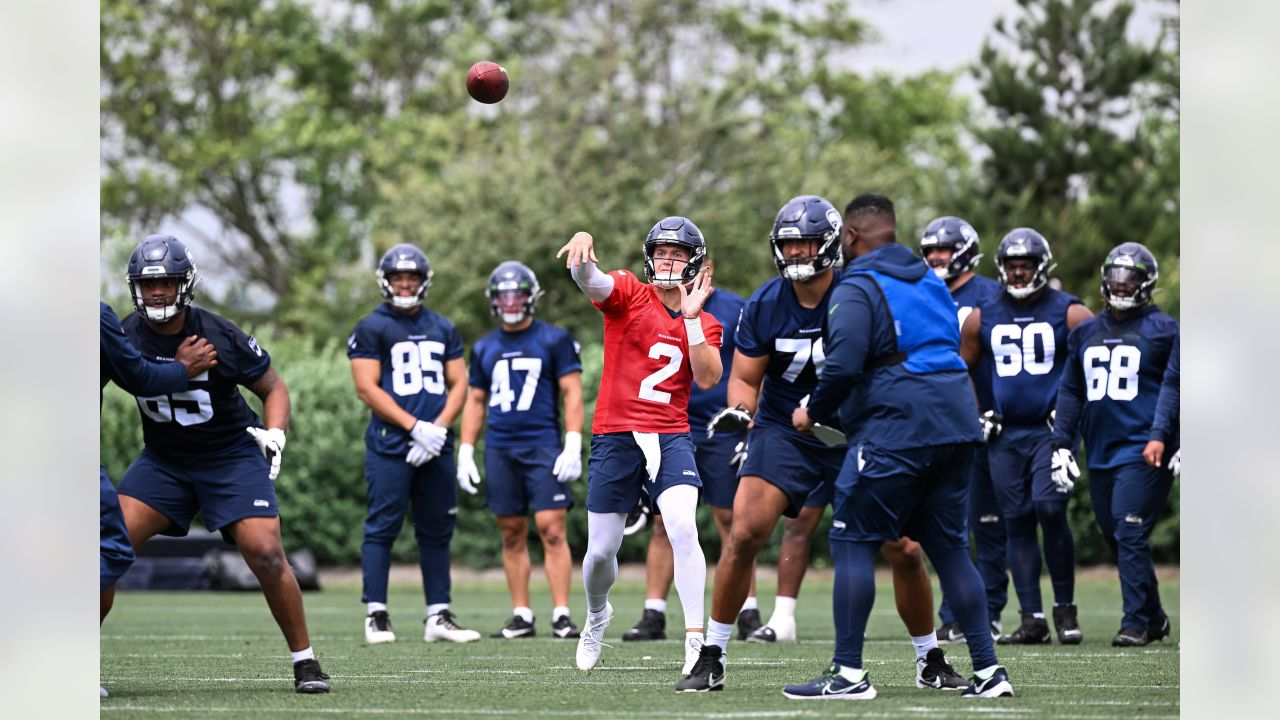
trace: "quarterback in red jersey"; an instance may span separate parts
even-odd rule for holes
[[[588,672],[599,660],[604,632],[613,613],[607,597],[617,575],[616,555],[622,540],[627,513],[635,506],[644,487],[661,512],[674,553],[676,586],[684,609],[686,632],[684,674],[688,673],[701,650],[706,573],[705,558],[698,542],[695,514],[700,486],[688,424],[688,401],[690,381],[707,390],[717,385],[723,370],[719,353],[722,331],[719,321],[701,309],[712,289],[709,275],[701,271],[707,248],[701,232],[690,219],[675,216],[662,219],[650,230],[643,247],[646,285],[624,269],[605,274],[597,268],[592,236],[580,231],[559,251],[576,282],[604,316],[604,365],[595,411],[588,474],[588,546],[582,567],[589,611],[577,650],[577,667]]]

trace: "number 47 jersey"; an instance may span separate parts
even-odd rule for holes
[[[560,446],[558,382],[561,377],[581,370],[579,345],[568,331],[535,319],[527,328],[514,332],[496,329],[477,341],[472,350],[469,385],[488,393],[487,428],[485,438],[486,447]]]
[[[464,354],[460,335],[451,321],[425,307],[410,315],[403,314],[384,304],[358,322],[348,341],[348,357],[380,360],[380,386],[405,410],[420,420],[431,421],[443,410],[447,399],[444,364]],[[409,434],[403,428],[384,421],[373,413],[366,435],[366,446],[377,454],[393,456],[407,454]]]
[[[659,433],[689,433],[688,405],[692,376],[687,337],[681,313],[671,311],[659,300],[655,287],[642,283],[626,269],[609,272],[615,282],[613,290],[603,302],[592,302],[604,315],[604,364],[592,427],[593,434],[629,431]],[[699,317],[707,345],[719,349],[722,337],[722,325],[705,309]]]
[[[217,351],[217,365],[189,381],[187,390],[171,394],[136,398],[141,413],[145,445],[152,452],[169,457],[181,457],[216,453],[241,444],[254,442],[244,429],[261,424],[240,393],[239,386],[250,386],[259,380],[270,368],[270,356],[250,337],[229,321],[200,307],[190,306],[181,331],[171,336],[155,332],[136,312],[126,317],[122,324],[123,331],[146,359],[157,362],[172,361],[178,347],[187,336],[205,337]]]

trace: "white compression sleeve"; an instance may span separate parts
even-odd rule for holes
[[[571,273],[575,281],[585,294],[592,300],[596,302],[603,302],[611,293],[614,287],[614,278],[606,273],[602,273],[594,262],[584,261],[574,268]]]
[[[588,511],[588,545],[583,561],[583,580],[589,612],[598,612],[603,610],[607,601],[609,591],[617,578],[617,563],[616,556],[622,542],[626,518],[626,513],[597,513]]]
[[[702,628],[704,623],[704,597],[706,589],[706,560],[699,542],[695,515],[698,498],[698,488],[690,485],[675,485],[662,492],[657,501],[673,551],[674,567],[674,580],[684,613],[685,628]]]

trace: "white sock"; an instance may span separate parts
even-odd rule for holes
[[[931,649],[938,647],[936,633],[931,632],[921,636],[912,636],[911,639],[915,649],[917,659],[923,659]]]
[[[740,612],[750,610],[758,610],[758,602],[756,596],[748,596],[744,602]]]
[[[699,542],[695,515],[699,489],[690,485],[676,485],[662,492],[657,499],[672,548],[674,564],[674,583],[682,605],[685,627],[700,627],[704,613],[707,568],[705,556]]]
[[[432,604],[427,606],[426,611],[428,618],[450,608],[448,603],[439,603],[437,604]]]
[[[554,606],[552,613],[552,618],[553,622],[558,620],[562,617],[570,616],[570,609],[566,606]]]
[[[647,598],[644,602],[644,609],[654,610],[665,614],[667,607],[667,599]]]
[[[727,643],[735,628],[734,624],[730,623],[720,623],[708,617],[706,632],[706,644],[718,646],[723,650],[727,647]]]
[[[865,671],[860,668],[851,668],[841,666],[838,672],[839,675],[852,682],[857,683],[861,682],[865,675]]]
[[[771,626],[775,624],[775,621],[793,620],[797,599],[793,597],[777,596],[772,614],[767,624]]]
[[[1032,613],[1032,616],[1037,619],[1045,619],[1046,617],[1044,613],[1042,612],[1034,612],[1036,613]]]
[[[377,602],[369,602],[367,605],[367,613],[371,616],[374,612],[381,611],[386,611],[387,607],[385,603]]]
[[[291,652],[292,662],[296,663],[305,660],[314,659],[313,647],[309,646],[301,651]]]
[[[999,665],[993,665],[983,669],[975,671],[975,675],[979,678],[983,680],[989,679],[999,667]]]
[[[534,619],[534,616],[531,608],[523,606],[513,608],[513,615],[520,617],[527,622],[532,623]]]
[[[609,592],[617,577],[617,553],[622,541],[626,518],[626,513],[599,513],[588,511],[588,546],[583,561],[583,583],[586,595],[588,613],[598,616],[605,611]]]

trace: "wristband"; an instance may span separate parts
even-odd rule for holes
[[[686,317],[684,320],[689,346],[691,347],[706,343],[705,338],[700,320],[700,317],[690,318]]]

